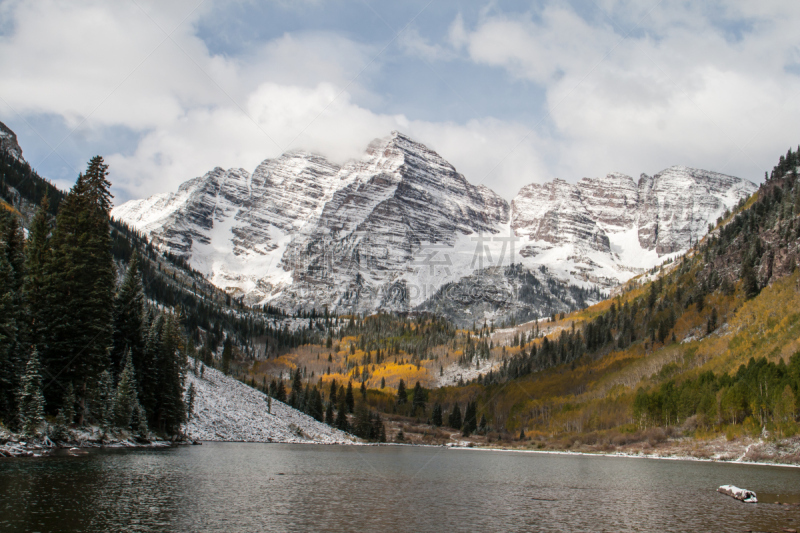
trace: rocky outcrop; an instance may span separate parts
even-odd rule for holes
[[[686,167],[674,166],[652,176],[642,175],[637,185],[630,176],[616,173],[608,175],[604,178],[584,178],[576,184],[570,184],[558,179],[543,185],[534,184],[524,187],[512,203],[512,226],[518,236],[555,245],[568,244],[600,251],[610,251],[608,235],[636,228],[640,246],[644,250],[654,250],[660,256],[685,250],[706,233],[708,223],[757,189],[751,182],[730,176]]]
[[[22,150],[18,143],[16,134],[3,123],[0,121],[0,152],[6,152],[18,160],[22,161]]]
[[[708,223],[756,189],[754,184],[738,178],[676,166],[639,180],[617,173],[598,178],[585,178],[574,184],[561,180],[525,186],[510,204],[486,187],[472,185],[436,152],[396,131],[371,143],[362,158],[339,166],[308,152],[290,152],[260,164],[251,175],[245,169],[217,169],[183,184],[176,192],[128,202],[114,209],[112,214],[151,236],[154,243],[184,257],[218,286],[253,303],[267,303],[289,309],[327,307],[344,311],[438,309],[466,320],[470,313],[496,314],[514,309],[527,316],[582,305],[599,296],[597,291],[581,294],[567,287],[572,283],[583,289],[609,288],[662,261],[665,255],[681,252],[706,233]],[[442,287],[467,288],[483,287],[488,299],[459,309],[457,300],[442,302]],[[539,295],[528,303],[521,299],[522,293]],[[521,264],[524,275],[508,267]],[[525,284],[535,277],[535,291]],[[502,292],[500,304],[492,299]],[[426,302],[436,294],[436,304]]]

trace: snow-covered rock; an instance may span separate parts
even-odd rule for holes
[[[756,492],[730,485],[722,485],[716,490],[719,492],[746,503],[757,503]]]
[[[584,178],[573,184],[563,180],[525,186],[510,204],[485,187],[472,185],[436,152],[398,132],[372,142],[362,158],[338,166],[308,152],[290,152],[260,164],[251,175],[245,169],[215,169],[180,186],[179,191],[124,203],[111,214],[149,235],[157,245],[184,257],[213,283],[234,294],[243,295],[248,303],[269,304],[287,309],[327,308],[341,312],[404,311],[418,308],[444,287],[484,270],[518,264],[533,272],[546,267],[549,278],[560,283],[608,289],[683,252],[706,233],[708,224],[756,189],[754,183],[734,177],[685,167],[673,167],[638,180],[617,172],[600,178]],[[566,301],[552,302],[552,309],[573,305]]]
[[[22,154],[22,150],[18,143],[16,134],[3,123],[0,121],[0,150],[8,153],[19,161],[23,161]]]
[[[350,435],[318,421],[276,400],[271,399],[271,410],[264,394],[212,368],[205,367],[201,377],[191,372],[187,372],[186,389],[191,385],[196,393],[192,415],[187,426],[187,433],[190,438],[205,441],[272,442],[342,444],[352,444],[357,440]]]

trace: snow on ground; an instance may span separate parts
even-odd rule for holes
[[[268,409],[267,397],[262,393],[212,368],[205,367],[202,378],[191,371],[187,374],[186,387],[192,384],[196,393],[192,416],[187,426],[188,437],[202,441],[271,442],[341,444],[352,444],[356,442],[355,437],[324,424],[272,398],[270,413]]]
[[[437,377],[437,386],[452,386],[457,384],[461,378],[466,382],[476,378],[480,375],[486,375],[490,370],[502,368],[502,363],[496,360],[490,359],[488,360],[480,359],[478,365],[470,364],[467,368],[456,363],[451,364],[443,368],[443,374]]]

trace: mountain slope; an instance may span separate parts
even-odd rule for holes
[[[210,367],[204,367],[201,373],[188,372],[185,388],[192,387],[195,392],[194,407],[187,428],[187,434],[190,438],[205,441],[275,442],[298,443],[352,444],[355,440],[352,436],[331,427],[279,401],[272,399],[269,405],[264,394]]]
[[[643,174],[638,183],[623,174],[583,179],[574,185],[562,180],[525,186],[510,204],[485,187],[472,185],[436,152],[397,132],[372,142],[361,159],[338,166],[310,153],[293,152],[263,162],[250,176],[244,169],[217,169],[183,184],[177,192],[129,202],[115,208],[112,214],[150,237],[158,246],[182,257],[219,287],[250,302],[292,310],[329,307],[340,312],[404,311],[431,307],[425,303],[443,287],[485,270],[520,263],[531,272],[546,268],[548,279],[566,286],[610,288],[682,252],[704,235],[710,223],[754,190],[756,185],[738,178],[685,167],[672,167],[651,177]],[[502,308],[490,303],[494,315],[513,314],[513,302]],[[576,298],[553,302],[552,309],[572,309]]]

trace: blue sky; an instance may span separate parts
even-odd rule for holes
[[[239,2],[190,0],[171,2],[42,2],[4,1],[0,7],[0,119],[17,132],[27,159],[44,175],[67,188],[92,155],[102,154],[110,164],[117,202],[165,191],[216,166],[253,169],[260,161],[292,149],[312,150],[339,162],[359,156],[370,140],[398,129],[437,150],[473,183],[483,183],[510,200],[524,184],[560,178],[571,181],[618,171],[637,177],[678,163],[759,180],[787,148],[800,142],[800,36],[800,3],[735,1],[702,3],[597,0],[584,2],[306,1]]]

